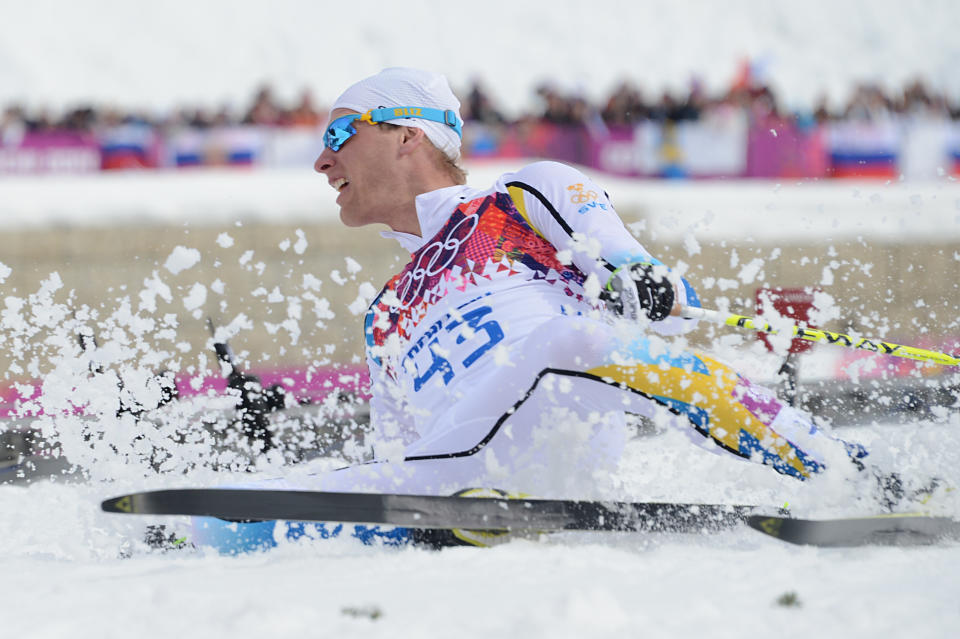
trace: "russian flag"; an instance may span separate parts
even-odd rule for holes
[[[840,178],[896,178],[899,173],[898,159],[901,143],[899,130],[893,123],[861,122],[839,122],[829,124],[828,141],[830,164],[827,175]]]
[[[101,168],[104,170],[152,168],[157,166],[156,150],[157,140],[155,133],[149,125],[127,124],[107,130],[101,137]]]
[[[249,166],[258,162],[262,153],[267,129],[254,126],[238,126],[212,130],[208,141],[207,154],[207,162],[217,164],[233,166]]]
[[[843,178],[850,177],[885,178],[893,178],[897,176],[897,157],[894,153],[831,152],[830,157],[830,163],[829,174],[833,177]]]
[[[171,163],[177,167],[192,167],[199,166],[205,163],[204,152],[204,135],[199,129],[185,128],[171,135],[167,140]]]

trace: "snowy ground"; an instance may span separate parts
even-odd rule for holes
[[[960,565],[956,548],[845,551],[785,547],[738,533],[707,541],[679,538],[568,545],[521,543],[491,550],[461,549],[435,553],[421,551],[356,553],[344,548],[294,548],[235,559],[158,557],[141,560],[70,564],[52,572],[50,563],[16,558],[5,562],[8,574],[20,574],[15,586],[4,588],[5,629],[11,636],[36,637],[296,637],[684,637],[950,637],[959,624],[955,575]],[[775,602],[788,593],[797,593],[800,607],[784,607]]]
[[[97,501],[138,484],[128,479],[114,484],[57,485],[48,483],[0,488],[0,508],[9,515],[0,520],[0,559],[7,577],[0,588],[5,633],[15,637],[298,637],[302,636],[517,637],[744,637],[760,636],[805,637],[950,637],[959,625],[960,544],[907,548],[819,549],[788,546],[744,528],[714,535],[578,535],[514,542],[491,549],[460,548],[440,552],[368,548],[347,540],[287,544],[266,553],[227,558],[210,551],[117,558],[123,537],[140,530],[138,518],[98,513]],[[623,466],[624,492],[638,497],[749,500],[775,504],[788,499],[800,512],[839,513],[851,489],[842,482],[803,485],[781,478],[769,470],[702,452],[676,432],[636,439]],[[935,468],[960,481],[958,423],[843,430],[885,451],[896,450],[900,467]],[[151,480],[150,485],[190,484],[190,478]],[[797,606],[777,603],[793,592]]]

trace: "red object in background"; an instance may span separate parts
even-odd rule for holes
[[[101,170],[134,170],[156,168],[156,164],[147,159],[147,154],[141,150],[127,149],[107,150],[102,150]]]
[[[851,162],[839,162],[835,160],[827,170],[827,176],[835,178],[859,178],[882,179],[894,179],[900,174],[893,159],[886,161],[870,161],[862,160]]]
[[[821,291],[816,288],[762,288],[757,290],[755,300],[757,317],[762,317],[764,308],[772,304],[772,309],[782,317],[791,319],[796,323],[809,327],[813,327],[810,321],[810,315],[815,308],[814,303],[814,294]],[[791,342],[788,353],[797,354],[805,352],[811,349],[815,343],[795,337]],[[758,332],[758,339],[763,341],[768,350],[773,352],[774,348],[766,333]]]

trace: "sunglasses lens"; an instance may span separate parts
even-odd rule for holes
[[[356,128],[351,123],[360,116],[351,115],[338,118],[330,123],[324,135],[324,145],[336,153],[346,141],[356,133]]]

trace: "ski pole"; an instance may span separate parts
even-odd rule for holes
[[[925,362],[949,366],[960,366],[960,357],[925,349],[891,343],[883,340],[865,338],[813,328],[793,325],[789,329],[795,338],[813,342],[822,342]],[[681,310],[681,316],[690,319],[699,319],[718,324],[775,334],[779,331],[766,322],[757,318],[734,314],[727,315],[715,310],[685,306]]]

